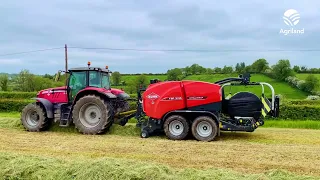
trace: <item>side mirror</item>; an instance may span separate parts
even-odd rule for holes
[[[59,70],[55,77],[55,82],[59,81],[60,79],[61,70],[60,72]]]

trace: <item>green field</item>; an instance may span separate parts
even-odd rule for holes
[[[303,80],[305,80],[306,79],[309,74],[310,76],[310,74],[300,73],[295,75],[298,77],[296,78]],[[312,74],[313,75],[319,79],[320,81],[320,74]]]
[[[281,82],[263,75],[259,74],[252,74],[251,81],[252,82],[265,82],[270,84],[274,87],[275,93],[275,94],[279,94],[283,97],[289,99],[304,99],[307,97],[307,93],[292,87],[286,83],[285,82]],[[214,82],[221,79],[229,77],[237,77],[237,74],[228,75],[219,74],[221,75],[195,75],[189,76],[185,79],[193,80],[197,80],[210,82]],[[254,93],[258,95],[261,95],[261,87],[259,86],[249,86],[245,87],[243,86],[235,87],[235,86],[231,88],[231,92],[234,93],[241,91],[249,91]],[[265,86],[265,92],[267,95],[271,95],[271,91],[269,87]],[[230,91],[230,86],[225,88],[225,93],[229,93]]]
[[[274,79],[268,77],[264,75],[258,74],[252,74],[251,81],[254,82],[265,82],[271,84],[274,88],[276,96],[280,94],[283,98],[292,99],[304,99],[306,98],[308,94],[287,84],[288,83],[278,81]],[[188,76],[183,80],[195,80],[199,81],[212,82],[212,83],[219,80],[230,77],[238,77],[238,74],[217,74],[213,75],[194,75]],[[235,86],[230,89],[230,86],[225,88],[225,93],[229,94],[229,92],[234,93],[241,91],[249,91],[254,93],[260,96],[262,91],[260,86],[245,86],[247,87],[241,86],[235,87]],[[165,75],[147,75],[148,80],[155,79],[157,78],[163,81],[168,77]],[[131,75],[133,76],[123,76],[121,80],[128,82],[133,80],[138,77],[135,75]],[[270,87],[265,86],[265,91],[266,95],[270,96],[272,91],[268,88]],[[127,91],[128,86],[115,86],[115,88],[122,88]]]
[[[149,82],[151,79],[160,79],[162,81],[166,79],[167,77],[167,75],[146,75],[146,76]],[[137,78],[138,75],[123,75],[125,76],[121,76],[121,80],[123,80],[127,82],[133,81],[136,77]]]
[[[303,80],[305,80],[309,74],[299,73],[301,74],[298,74],[296,75],[298,79]],[[320,80],[320,74],[311,74],[313,75],[318,79]],[[320,87],[317,89],[320,90]]]
[[[225,132],[214,142],[199,142],[192,139],[177,141],[169,140],[163,135],[150,137],[146,139],[140,138],[139,134],[140,130],[130,123],[123,127],[115,124],[107,134],[101,135],[83,135],[79,133],[72,127],[65,128],[55,127],[46,132],[28,132],[24,130],[20,122],[18,113],[0,113],[0,179],[228,179],[232,180],[241,179],[320,179],[320,173],[320,130],[305,129],[292,125],[301,129],[278,128],[273,127],[283,126],[283,122],[277,124],[273,121],[266,122],[266,128],[258,128],[254,133]],[[301,125],[311,123],[307,121],[296,121]],[[291,122],[288,127],[295,123]]]

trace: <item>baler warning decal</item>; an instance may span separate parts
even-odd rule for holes
[[[262,115],[265,117],[271,110],[271,104],[269,100],[264,98],[264,97],[261,98],[263,106],[261,112],[262,110]]]
[[[189,100],[204,100],[208,97],[204,96],[190,96],[186,98]]]
[[[161,100],[167,101],[176,100],[182,100],[182,97],[166,97]]]

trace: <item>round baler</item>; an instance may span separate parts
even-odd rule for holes
[[[253,132],[255,129],[264,124],[264,117],[268,115],[275,117],[279,116],[279,97],[275,95],[274,89],[270,84],[262,82],[250,82],[250,74],[245,74],[238,77],[227,78],[213,83],[198,81],[187,80],[179,81],[165,81],[167,82],[152,81],[148,88],[142,89],[138,92],[138,107],[137,111],[128,117],[136,117],[141,128],[141,137],[145,138],[158,131],[164,132],[169,139],[176,140],[185,139],[190,134],[196,139],[200,141],[211,141],[220,135],[220,131],[236,131]],[[261,97],[249,92],[239,92],[230,97],[230,95],[226,97],[224,91],[225,86],[262,86],[262,92]],[[264,86],[268,86],[271,90],[271,98],[266,97],[264,91]],[[125,122],[129,118],[124,118]],[[145,121],[144,116],[148,117]]]

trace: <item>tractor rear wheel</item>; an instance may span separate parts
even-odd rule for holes
[[[72,112],[73,122],[78,130],[80,132],[84,134],[99,134],[104,133],[109,130],[114,121],[114,116],[113,109],[109,102],[104,100],[98,96],[92,95],[87,95],[78,100],[75,105]]]
[[[183,117],[179,115],[172,115],[165,120],[164,125],[164,131],[166,135],[169,139],[176,140],[180,140],[185,139],[189,132],[189,124],[187,120]]]
[[[216,123],[211,117],[207,116],[199,116],[193,121],[191,129],[193,135],[197,140],[202,141],[211,141],[216,137],[218,132],[218,128]]]
[[[29,104],[23,108],[21,115],[21,121],[24,127],[27,131],[33,132],[37,132],[46,130],[50,127],[52,119],[46,117],[46,110],[39,105],[35,103],[31,103]]]

